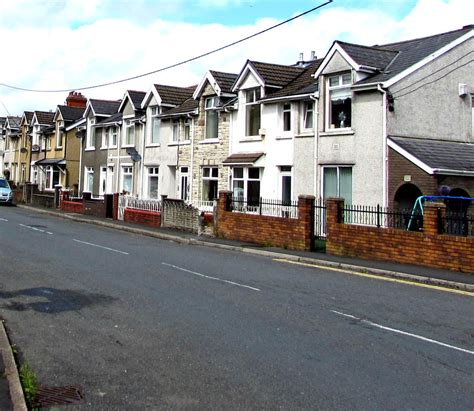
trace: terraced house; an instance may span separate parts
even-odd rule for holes
[[[15,184],[18,184],[20,179],[20,135],[19,131],[21,118],[17,116],[7,116],[4,125],[5,148],[4,155],[4,175]]]

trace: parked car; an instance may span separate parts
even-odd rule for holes
[[[5,204],[12,205],[13,201],[13,193],[8,182],[5,178],[0,178],[0,204]]]

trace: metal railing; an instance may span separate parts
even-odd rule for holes
[[[250,214],[254,214],[295,219],[298,218],[298,201],[286,201],[271,199],[264,199],[262,198],[249,200],[237,197],[233,197],[231,203],[232,211],[234,212]]]
[[[161,200],[155,199],[141,199],[133,196],[127,195],[120,195],[118,202],[118,219],[123,221],[124,210],[127,208],[141,210],[156,212],[161,212],[162,208]]]
[[[203,200],[194,200],[187,202],[187,203],[195,207],[201,211],[210,212],[212,213],[214,209],[214,201],[210,200],[211,201]]]
[[[338,217],[339,221],[348,224],[371,226],[379,228],[393,228],[414,231],[419,231],[423,226],[423,215],[410,209],[392,209],[380,206],[345,205],[342,210],[342,215]]]
[[[327,217],[325,202],[324,204],[324,199],[320,198],[315,200],[313,208],[314,228],[314,238],[325,239],[326,237],[326,215]]]
[[[468,214],[464,212],[457,212],[447,211],[445,216],[443,217],[438,213],[439,234],[444,234],[462,236],[474,236],[474,214]]]

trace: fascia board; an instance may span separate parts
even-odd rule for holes
[[[232,89],[232,91],[238,91],[240,88],[241,83],[242,83],[248,74],[251,73],[257,80],[261,87],[265,87],[265,83],[264,81],[258,72],[252,67],[251,62],[247,62],[247,63],[243,70],[241,74],[236,81]]]
[[[71,126],[66,127],[66,131],[69,131],[77,127],[86,122],[86,120],[85,118],[81,118],[81,119],[70,125]]]
[[[471,31],[460,37],[452,42],[441,48],[427,57],[398,74],[383,83],[383,87],[387,88],[398,82],[414,72],[419,69],[451,50],[455,47],[470,39],[474,36],[474,30]]]
[[[398,145],[393,141],[388,138],[387,141],[387,145],[401,155],[421,169],[427,173],[431,175],[435,174],[434,173],[434,169],[430,167],[419,159],[408,152]]]
[[[156,99],[159,106],[161,105],[162,100],[154,84],[151,89],[147,92],[142,102],[141,107],[142,109],[146,109],[146,108],[149,104],[150,99],[152,96]]]
[[[209,70],[204,77],[201,80],[199,84],[194,92],[192,97],[195,100],[199,99],[206,83],[207,80],[214,89],[213,84],[216,83],[216,82]]]
[[[124,107],[125,109],[126,101],[129,100],[131,104],[133,109],[135,110],[135,108],[131,99],[129,95],[128,91],[127,91],[124,96],[120,105],[118,109],[118,112],[121,112]]]
[[[331,60],[336,52],[339,52],[341,55],[347,62],[351,67],[357,71],[360,71],[361,66],[354,61],[340,45],[339,43],[335,42],[330,49],[328,53],[319,67],[313,76],[314,78],[318,78],[327,65]]]
[[[449,175],[458,176],[462,176],[473,177],[474,175],[474,171],[462,170],[455,170],[447,169],[437,168],[433,170],[434,174]]]
[[[306,94],[301,94],[285,96],[263,99],[259,100],[263,103],[269,103],[282,101],[291,100],[300,100],[314,95],[314,93],[304,93]]]

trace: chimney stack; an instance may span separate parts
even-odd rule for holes
[[[87,99],[79,92],[71,91],[68,96],[66,100],[66,105],[69,107],[75,107],[84,108],[86,107]]]
[[[309,60],[316,60],[316,58],[317,58],[314,50],[312,50],[311,53],[311,59]]]

